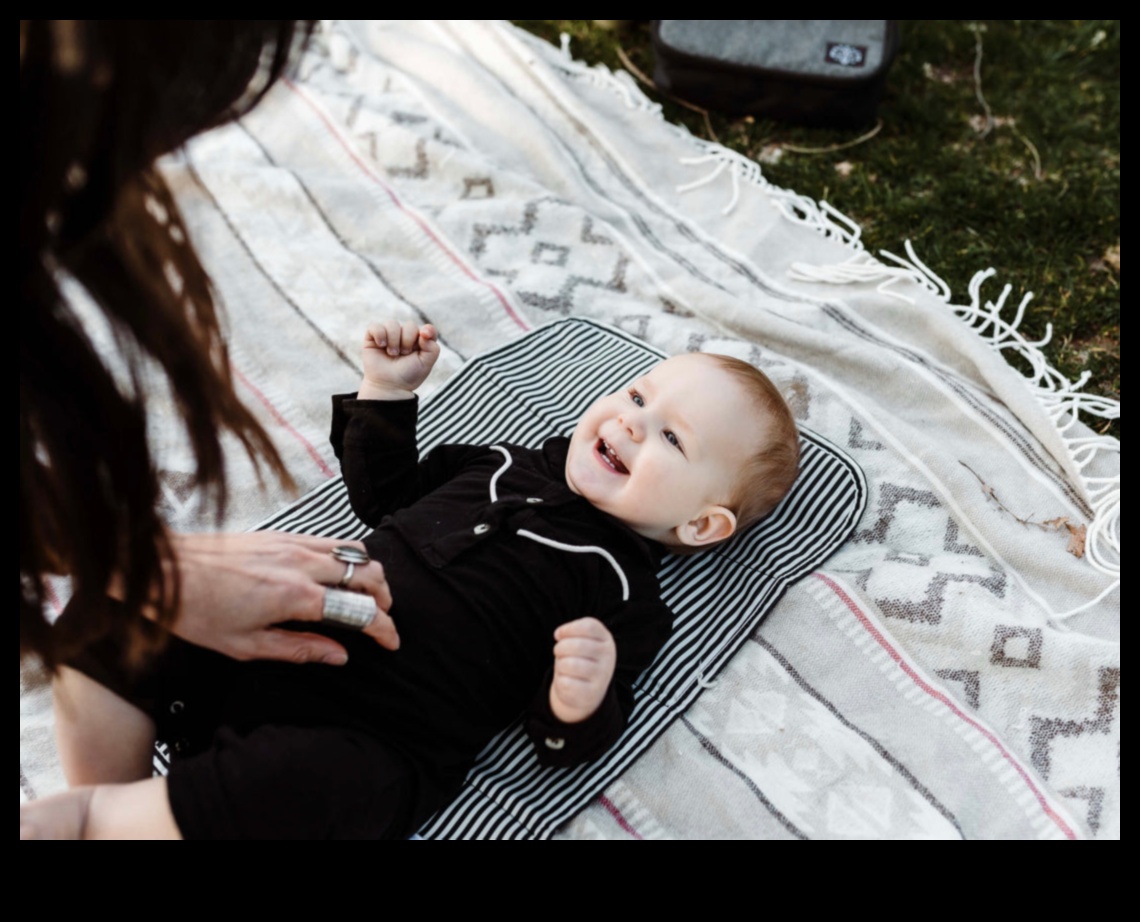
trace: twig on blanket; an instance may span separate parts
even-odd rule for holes
[[[616,52],[624,67],[640,82],[679,105],[702,115],[707,130],[711,139],[719,144],[719,138],[712,126],[708,110],[702,108],[663,90],[659,87],[642,71],[635,65],[619,42],[616,46]]]
[[[1020,517],[1002,503],[993,487],[987,484],[980,475],[961,459],[960,464],[972,473],[979,482],[987,499],[992,499],[999,509],[1007,514],[1023,526],[1033,526],[1045,531],[1060,532],[1063,528],[1067,531],[1069,540],[1066,550],[1075,557],[1080,558],[1084,556],[1087,531],[1086,525],[1079,523],[1073,524],[1066,515],[1040,522]]]

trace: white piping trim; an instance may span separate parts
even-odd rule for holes
[[[489,486],[490,497],[492,502],[497,502],[498,498],[496,486],[497,482],[500,477],[513,463],[513,459],[509,452],[501,446],[493,444],[490,448],[499,452],[506,458],[505,462],[496,472],[491,478]]]
[[[568,544],[544,537],[524,529],[519,529],[517,534],[542,544],[561,550],[577,553],[596,553],[606,559],[614,569],[622,585],[622,601],[629,601],[629,586],[628,581],[620,565],[610,552],[598,546],[580,546]]]

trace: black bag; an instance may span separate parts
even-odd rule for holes
[[[661,90],[705,108],[733,115],[757,115],[807,124],[840,127],[857,127],[872,121],[900,41],[896,20],[653,20],[652,37],[655,53],[654,81]]]

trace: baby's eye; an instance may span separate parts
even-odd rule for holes
[[[638,392],[634,391],[630,391],[630,397],[634,404],[640,407],[644,406],[645,402],[642,396]]]
[[[680,441],[676,434],[670,430],[664,430],[664,438],[673,446],[683,451]]]

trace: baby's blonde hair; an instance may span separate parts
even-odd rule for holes
[[[733,487],[728,506],[737,515],[737,533],[768,515],[789,492],[798,474],[800,454],[800,440],[795,420],[785,399],[767,375],[747,362],[725,355],[707,353],[706,355],[732,376],[743,388],[755,407],[760,418],[762,439],[758,449],[748,457]]]

